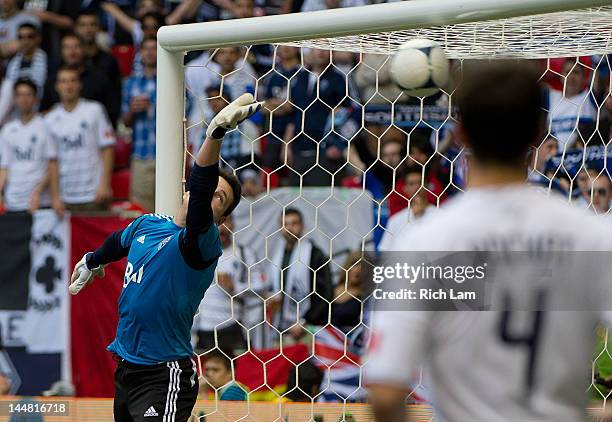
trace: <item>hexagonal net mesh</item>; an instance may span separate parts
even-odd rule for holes
[[[190,53],[185,64],[187,98],[186,139],[191,152],[202,144],[205,128],[215,113],[244,92],[253,92],[258,100],[266,100],[265,109],[227,134],[221,148],[222,166],[237,174],[243,184],[243,201],[220,230],[223,248],[215,283],[208,289],[193,327],[202,393],[194,411],[199,420],[300,420],[371,421],[363,380],[361,356],[369,335],[367,305],[359,269],[363,251],[387,249],[397,232],[461,192],[466,184],[467,154],[455,137],[451,90],[423,99],[409,97],[397,89],[389,79],[387,54],[317,49],[284,45],[259,45]],[[543,81],[548,85],[548,133],[530,153],[529,181],[549,195],[560,195],[574,206],[587,208],[607,219],[612,195],[606,148],[611,134],[610,63],[606,55],[582,54],[582,50],[570,50],[583,57],[538,59]],[[607,400],[610,386],[606,378],[612,376],[612,359],[607,348],[607,332],[601,331],[594,355],[590,394],[594,400]],[[414,378],[409,410],[422,420],[432,420],[427,373]],[[472,46],[457,44],[451,55],[466,58],[472,53]],[[405,33],[406,37],[431,35],[426,30]],[[460,74],[463,61],[454,59],[453,66]],[[334,41],[334,47],[344,46],[349,37]],[[573,30],[563,34],[568,43],[574,38]],[[520,44],[508,39],[509,52]],[[610,18],[610,9],[604,9],[603,18]],[[536,54],[546,53],[543,43]],[[308,42],[317,48],[326,44]],[[584,52],[592,53],[587,42]]]

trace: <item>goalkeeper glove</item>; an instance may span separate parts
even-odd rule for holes
[[[255,102],[253,95],[249,93],[245,93],[222,109],[213,119],[209,125],[206,132],[207,137],[218,140],[221,140],[227,131],[234,129],[240,123],[257,112],[265,102]]]
[[[72,295],[76,295],[86,286],[92,282],[94,277],[103,277],[105,273],[104,268],[104,264],[90,270],[87,265],[87,257],[91,252],[85,254],[80,261],[76,264],[71,277],[71,283],[69,287],[69,290]]]

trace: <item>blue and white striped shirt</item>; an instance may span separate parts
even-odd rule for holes
[[[156,101],[156,77],[148,78],[144,74],[140,73],[131,76],[124,82],[122,98],[122,113],[128,112],[131,100],[135,97],[143,95],[149,97],[149,107],[147,111],[136,113],[134,115],[132,141],[132,152],[133,156],[139,159],[144,160],[155,159]]]
[[[39,96],[42,96],[43,89],[47,75],[47,54],[41,49],[37,49],[30,61],[25,59],[22,53],[19,53],[9,62],[6,75],[8,79],[14,82],[21,78],[27,78],[33,81],[37,85]]]

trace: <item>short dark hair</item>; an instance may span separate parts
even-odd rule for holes
[[[164,25],[165,19],[164,15],[158,12],[151,12],[144,13],[140,19],[140,22],[144,22],[145,19],[149,18],[153,18],[160,26]]]
[[[152,35],[148,35],[144,37],[141,43],[142,46],[145,42],[152,41],[156,43],[157,43],[157,37]]]
[[[215,359],[219,360],[228,371],[232,371],[231,363],[231,359],[233,359],[233,353],[227,351],[223,351],[217,348],[214,348],[205,354],[205,360],[211,360]]]
[[[98,14],[94,9],[90,8],[89,9],[85,9],[80,12],[76,19],[77,22],[79,18],[86,16],[94,16],[99,21],[100,19]]]
[[[29,87],[34,91],[34,95],[38,93],[38,88],[37,86],[31,79],[27,78],[19,78],[14,84],[14,88],[13,86],[14,91],[16,91],[18,87],[24,85]]]
[[[502,60],[489,63],[479,62],[465,65],[463,79],[457,90],[456,102],[459,112],[459,119],[467,136],[472,153],[477,160],[502,164],[518,164],[524,162],[529,147],[536,142],[544,123],[543,101],[544,93],[536,68],[523,62]]]
[[[60,72],[65,71],[71,71],[75,72],[79,75],[80,75],[80,71],[78,67],[73,65],[62,64],[58,69],[56,73],[56,75],[59,75]]]
[[[21,24],[20,24],[18,28],[18,31],[22,29],[31,29],[34,31],[38,34],[40,34],[40,30],[38,26],[35,24],[31,22],[26,22]]]
[[[291,208],[286,208],[284,214],[285,217],[289,215],[297,215],[300,220],[300,221],[302,224],[304,220],[303,215],[298,209],[290,207]]]
[[[227,216],[231,214],[238,205],[241,199],[242,188],[237,176],[233,173],[223,169],[220,169],[220,175],[230,186],[232,190],[233,196],[233,201],[226,210],[222,216]]]

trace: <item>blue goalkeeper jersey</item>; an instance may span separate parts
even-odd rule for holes
[[[179,246],[180,239],[186,230],[174,224],[171,217],[158,214],[147,214],[133,221],[121,234],[121,246],[129,249],[122,290],[119,300],[119,320],[115,340],[108,346],[108,350],[135,364],[150,365],[189,357],[193,354],[190,332],[196,312],[206,290],[212,282],[218,258],[222,252],[217,225],[213,224],[204,232],[198,235],[197,241],[202,259],[211,263],[205,269],[197,270],[188,265]]]

